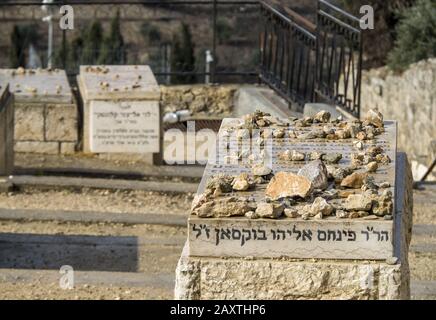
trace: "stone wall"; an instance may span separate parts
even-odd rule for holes
[[[77,128],[77,106],[73,104],[32,103],[15,103],[15,152],[41,153],[48,154],[70,154],[75,152],[78,137]]]
[[[362,85],[362,115],[371,108],[378,108],[383,114],[385,119],[398,121],[398,148],[406,152],[411,160],[414,179],[420,179],[426,170],[426,168],[436,156],[436,58],[414,64],[402,74],[395,74],[385,67],[368,71],[363,74]]]
[[[161,93],[162,91],[161,101],[163,109],[163,113],[172,112],[185,109],[189,109],[194,116],[212,116],[227,117],[231,115],[234,105],[234,95],[239,86],[233,85],[207,86],[206,85],[182,85],[178,86],[161,86]]]

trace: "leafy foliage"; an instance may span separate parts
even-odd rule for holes
[[[101,52],[99,56],[99,62],[103,64],[124,64],[126,60],[126,57],[124,41],[120,28],[120,17],[118,11],[115,17],[111,22],[110,31],[109,36],[105,38],[103,44]]]
[[[425,59],[436,56],[436,3],[431,0],[418,0],[415,6],[407,10],[401,11],[401,20],[396,29],[397,37],[394,49],[389,55],[388,60],[390,68],[397,71],[401,71],[405,69],[412,63]]]
[[[172,50],[171,64],[171,68],[173,72],[190,72],[195,71],[195,66],[194,45],[191,34],[188,24],[182,23],[179,34],[174,36]],[[195,82],[195,75],[174,75],[172,78],[172,82],[177,84],[186,83],[191,83]]]
[[[11,34],[10,41],[11,39],[11,45],[9,54],[10,66],[12,68],[25,67],[26,63],[26,50],[30,44],[35,44],[38,38],[37,29],[32,25],[19,26],[15,25]]]

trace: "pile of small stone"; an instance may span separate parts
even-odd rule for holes
[[[324,153],[315,151],[308,153],[300,152],[296,150],[287,150],[277,156],[279,159],[285,161],[294,161],[317,160],[322,160],[326,163],[333,164],[337,164],[342,158],[342,154],[338,153]]]
[[[208,181],[205,192],[194,200],[192,212],[201,217],[214,217],[245,216],[251,219],[262,218],[278,219],[284,216],[292,218],[319,219],[330,216],[341,218],[359,218],[359,217],[392,219],[393,201],[389,183],[385,182],[377,185],[370,173],[376,172],[380,165],[388,164],[391,160],[381,147],[372,145],[365,149],[363,141],[371,139],[384,132],[383,117],[378,111],[370,110],[364,121],[355,120],[350,122],[344,121],[340,118],[332,120],[330,113],[322,111],[313,116],[300,119],[290,119],[296,127],[307,127],[313,124],[323,124],[322,129],[317,128],[303,135],[307,140],[312,138],[341,139],[355,138],[353,145],[359,151],[351,155],[351,167],[336,167],[343,157],[342,153],[327,153],[319,151],[303,152],[296,150],[286,150],[277,156],[281,161],[290,162],[308,162],[296,174],[291,172],[272,172],[271,168],[263,164],[262,159],[255,159],[245,151],[244,156],[253,160],[251,174],[243,173],[235,177],[223,175],[214,176]],[[273,125],[276,129],[268,132],[275,138],[280,139],[286,137],[287,133],[281,126],[290,126],[289,122],[281,122],[267,113],[256,111],[255,113],[245,116],[242,124],[230,130],[236,129],[238,139],[251,138],[253,129],[264,129]],[[248,197],[237,197],[237,193],[249,190],[266,183],[265,198],[258,203]],[[265,130],[258,139],[268,138]],[[234,155],[239,159],[244,155],[242,154]]]

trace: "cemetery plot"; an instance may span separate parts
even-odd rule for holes
[[[396,143],[396,122],[383,120],[381,114],[372,111],[364,121],[345,121],[341,119],[330,120],[330,115],[322,112],[313,118],[297,119],[275,119],[260,112],[242,119],[225,119],[220,130],[215,160],[208,164],[194,202],[189,220],[189,247],[191,256],[271,257],[346,259],[374,259],[383,260],[393,256],[394,248],[394,207]]]

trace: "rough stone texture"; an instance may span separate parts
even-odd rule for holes
[[[402,265],[389,265],[383,262],[377,263],[367,261],[358,263],[354,262],[322,261],[290,261],[263,259],[255,260],[232,258],[225,259],[188,257],[186,247],[176,269],[175,299],[233,299],[363,299],[406,299],[410,297],[405,287],[408,276]]]
[[[47,141],[65,141],[74,142],[78,140],[78,134],[77,130],[78,122],[77,110],[74,105],[67,105],[63,106],[59,105],[48,105],[46,108],[46,130],[45,137]]]
[[[44,141],[44,104],[15,104],[15,131],[14,135],[16,141]]]
[[[305,177],[311,182],[313,189],[323,189],[327,188],[328,184],[328,175],[327,170],[324,164],[321,160],[315,160],[310,162],[304,166],[298,171],[298,175]]]
[[[189,255],[188,244],[184,249],[176,270],[175,299],[182,299],[406,299],[410,298],[410,279],[408,263],[408,249],[410,242],[412,223],[413,195],[412,190],[412,178],[410,166],[404,153],[400,153],[397,158],[395,230],[395,242],[400,243],[395,248],[394,256],[398,258],[396,263],[346,260],[341,261],[304,259],[292,260],[276,259],[230,258],[195,257]]]
[[[15,144],[14,148],[15,152],[30,153],[53,154],[58,154],[59,152],[59,142],[53,142],[33,141],[16,141]]]
[[[222,117],[231,115],[234,104],[234,96],[238,87],[231,85],[216,86],[198,85],[163,86],[160,86],[162,95],[161,96],[161,102],[163,110],[163,113],[179,111],[180,110],[189,109],[193,116],[199,115],[218,116]]]
[[[63,154],[74,154],[76,150],[76,143],[72,142],[61,142],[60,145],[60,153]]]
[[[287,172],[278,172],[272,179],[268,185],[265,192],[266,196],[271,198],[274,200],[281,198],[299,196],[303,198],[312,190],[312,186],[310,181],[305,177],[291,173]]]
[[[420,179],[433,159],[436,152],[432,150],[431,143],[436,140],[436,86],[436,58],[425,60],[413,65],[401,75],[397,75],[385,68],[376,69],[364,72],[362,82],[362,107],[361,114],[365,115],[369,109],[376,108],[382,113],[385,119],[398,120],[398,148],[406,152],[410,158],[415,179]]]

